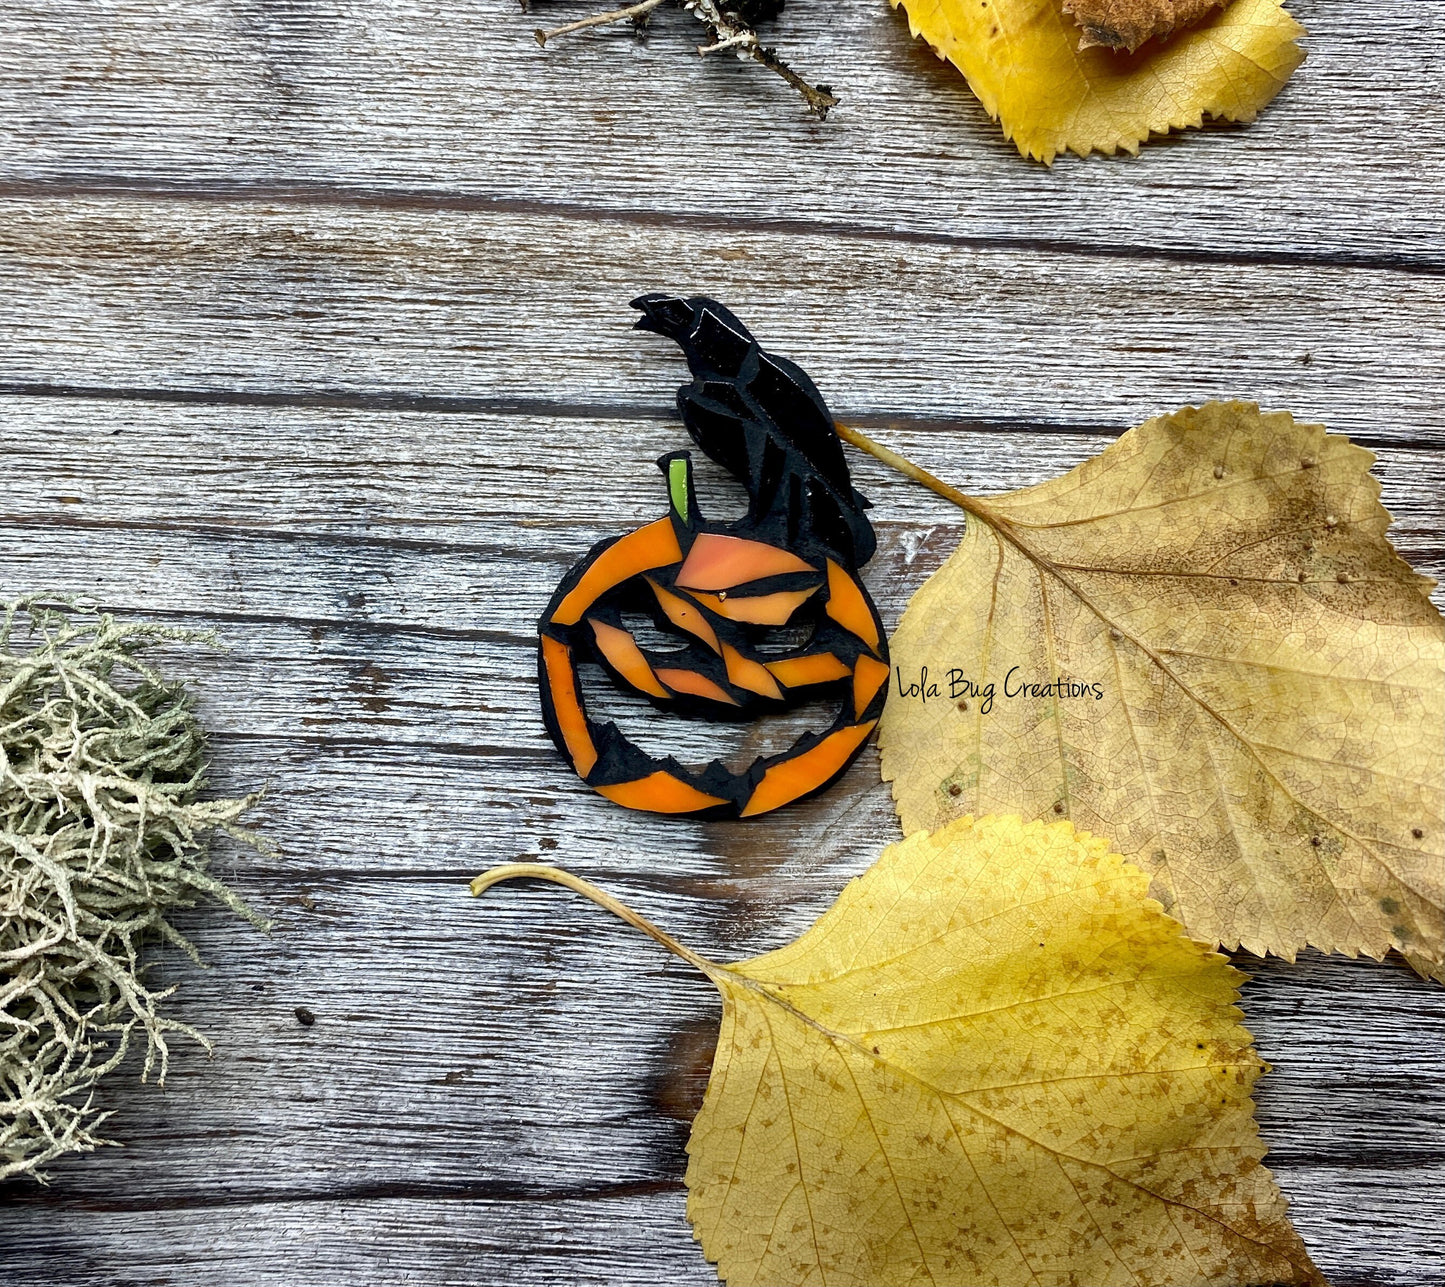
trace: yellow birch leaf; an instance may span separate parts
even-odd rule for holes
[[[962,71],[982,104],[1024,155],[1050,163],[1059,152],[1136,152],[1151,134],[1201,125],[1205,116],[1248,122],[1276,95],[1305,56],[1295,42],[1304,29],[1284,10],[1282,0],[1234,0],[1198,25],[1131,54],[1096,46],[1079,49],[1080,31],[1059,0],[891,0],[906,9],[911,30]]]
[[[707,975],[723,998],[722,1024],[707,1094],[690,1133],[687,1212],[704,1253],[732,1287],[814,1284],[1089,1285],[1321,1284],[1322,1280],[1288,1221],[1253,1119],[1251,1087],[1263,1068],[1235,1006],[1240,973],[1189,937],[1146,896],[1147,879],[1100,840],[1072,828],[1003,818],[965,819],[890,847],[800,939],[777,951],[729,966],[705,960],[585,881],[553,868],[514,863],[477,878],[474,893],[512,876],[540,876],[584,893],[651,935]]]
[[[905,832],[938,827],[957,815],[1007,809],[1050,819],[1061,816],[1105,835],[1152,876],[1151,894],[1198,939],[1290,958],[1303,946],[1379,958],[1397,948],[1421,974],[1445,981],[1445,624],[1427,597],[1433,582],[1414,573],[1389,544],[1370,453],[1317,427],[1243,403],[1216,403],[1151,420],[1059,479],[983,502],[954,495],[970,511],[961,547],[913,597],[890,644],[898,674],[879,728],[883,763]],[[898,696],[897,686],[926,666],[940,693],[930,702]]]

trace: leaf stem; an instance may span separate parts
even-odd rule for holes
[[[472,895],[479,896],[494,885],[511,879],[530,878],[545,880],[561,885],[589,899],[647,935],[678,957],[692,965],[710,978],[714,977],[724,968],[692,951],[661,929],[592,883],[565,870],[545,864],[523,863],[509,863],[494,867],[474,878],[470,884]]]
[[[985,502],[968,495],[933,475],[907,458],[875,441],[860,431],[835,421],[835,430],[842,439],[955,504],[966,512],[995,527],[1010,527],[1009,521]]]

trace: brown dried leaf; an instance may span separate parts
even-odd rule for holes
[[[1083,31],[1078,48],[1100,46],[1132,52],[1150,38],[1168,36],[1176,30],[1194,25],[1213,9],[1222,7],[1226,0],[1063,0],[1064,11],[1072,15]]]

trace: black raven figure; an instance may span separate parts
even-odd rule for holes
[[[676,405],[694,443],[744,484],[750,497],[749,524],[769,527],[782,517],[789,543],[805,532],[837,552],[848,566],[858,567],[870,560],[877,543],[864,511],[869,504],[852,486],[834,421],[813,381],[795,363],[764,351],[741,322],[726,307],[704,296],[685,298],[653,292],[631,301],[643,314],[634,327],[671,338],[682,348],[694,380],[679,389]]]

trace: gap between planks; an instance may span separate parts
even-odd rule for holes
[[[679,422],[675,408],[664,404],[601,403],[437,393],[375,392],[342,389],[309,391],[210,388],[107,386],[0,380],[0,397],[8,397],[264,409],[349,410],[384,414],[415,413],[442,415],[522,415],[566,420]],[[837,414],[846,424],[860,429],[947,435],[951,433],[1069,435],[1113,440],[1134,427],[1113,422],[1047,421],[1026,417],[952,418],[895,411],[850,412],[844,407]],[[1445,451],[1445,433],[1402,437],[1350,434],[1351,442],[1372,449],[1433,452]]]
[[[445,211],[546,218],[657,229],[832,238],[844,241],[888,242],[953,249],[1000,250],[1042,255],[1206,265],[1226,267],[1349,268],[1418,276],[1445,276],[1445,257],[1428,254],[1380,253],[1346,250],[1223,250],[1112,241],[1091,242],[1072,238],[925,231],[835,220],[792,217],[727,215],[636,207],[612,207],[421,188],[300,183],[185,184],[146,177],[81,175],[56,179],[0,182],[0,201],[121,199],[137,201],[422,211]]]

